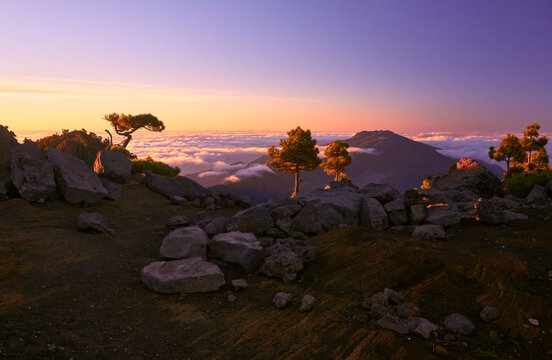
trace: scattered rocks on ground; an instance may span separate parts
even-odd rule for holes
[[[209,242],[209,247],[214,257],[221,259],[228,262],[240,265],[246,272],[251,273],[258,269],[263,262],[263,249],[253,233],[245,233],[237,231],[220,234],[213,237]]]
[[[408,334],[409,330],[407,322],[403,319],[389,314],[387,314],[381,318],[377,321],[377,325],[383,328],[392,330],[398,333],[403,334]]]
[[[423,337],[423,338],[427,340],[438,330],[438,326],[426,319],[421,317],[413,316],[414,317],[409,317],[407,321],[408,323],[409,330],[413,333]]]
[[[495,320],[499,317],[501,313],[500,309],[493,307],[486,307],[481,310],[480,315],[481,319],[486,322],[491,322]]]
[[[173,259],[177,259],[198,257],[206,259],[207,248],[207,244],[209,240],[207,234],[200,228],[196,226],[192,226],[190,227],[178,228],[167,235],[163,240],[160,249],[160,256],[164,258]]]
[[[91,213],[86,212],[80,214],[78,219],[77,226],[79,230],[88,231],[93,231],[113,235],[114,231],[109,225],[107,218],[97,212]]]
[[[144,267],[141,274],[143,283],[154,291],[161,293],[190,293],[216,291],[225,284],[224,275],[218,266],[212,263],[206,261],[199,257],[180,260],[166,261],[156,261]]]
[[[301,305],[299,309],[300,312],[309,312],[314,306],[316,299],[312,294],[308,294],[304,295],[301,301]]]
[[[279,309],[286,307],[291,299],[293,297],[291,293],[282,292],[278,292],[274,297],[272,301],[275,307]]]
[[[48,161],[42,151],[36,143],[32,142],[27,142],[12,149],[10,155],[11,179],[14,185],[22,198],[28,201],[37,202],[43,202],[47,199],[53,196],[56,191],[56,185],[54,175],[54,165]]]
[[[455,332],[461,335],[465,335],[466,336],[471,334],[475,329],[475,327],[473,323],[463,315],[456,313],[454,313],[447,316],[444,323],[446,329],[450,331]]]
[[[442,225],[432,225],[429,224],[425,225],[421,225],[416,227],[413,232],[412,235],[414,238],[430,240],[435,239],[446,239],[447,235]]]
[[[237,291],[248,288],[248,283],[243,279],[236,279],[232,280],[232,285],[235,291]]]

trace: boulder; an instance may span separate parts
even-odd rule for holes
[[[314,306],[316,299],[312,294],[308,294],[304,295],[301,301],[301,305],[299,309],[300,312],[309,312]]]
[[[276,244],[266,248],[264,251],[265,257],[270,255],[275,252],[278,247],[287,247],[296,254],[300,258],[303,263],[308,263],[314,261],[316,257],[316,252],[313,246],[309,245],[306,241],[292,238],[286,238],[284,239],[279,239]]]
[[[286,233],[289,233],[291,230],[291,223],[292,221],[290,217],[286,217],[284,218],[283,218],[276,220],[275,225],[281,230]]]
[[[506,221],[521,220],[527,220],[529,219],[528,215],[521,213],[517,213],[509,210],[505,210],[504,213],[504,214]]]
[[[480,317],[483,321],[487,322],[491,322],[497,319],[501,314],[501,310],[495,307],[486,307],[482,309],[480,313]]]
[[[206,261],[199,257],[186,259],[169,261],[158,261],[150,264],[143,268],[141,274],[142,280],[147,287],[156,292],[163,293],[190,293],[216,291],[225,284],[224,275],[218,266],[212,263]]]
[[[268,229],[274,226],[274,224],[268,208],[261,206],[257,206],[240,211],[228,220],[226,227],[227,231],[232,232],[236,231],[249,233],[253,233],[257,235],[261,235]]]
[[[435,332],[438,330],[438,326],[426,319],[421,317],[409,317],[407,321],[410,331],[415,334],[422,336],[426,340],[430,338],[433,332]]]
[[[84,231],[91,231],[103,233],[107,233],[111,235],[114,235],[114,230],[109,226],[108,221],[104,216],[99,213],[96,212],[92,213],[80,213],[77,224],[78,229]]]
[[[552,194],[552,179],[549,181],[548,182],[546,187],[549,193]]]
[[[22,198],[28,201],[39,202],[43,202],[48,198],[52,197],[56,191],[56,186],[54,174],[54,165],[47,161],[42,151],[35,142],[27,142],[12,149],[10,155],[11,180]]]
[[[420,239],[432,240],[433,239],[445,239],[447,236],[445,231],[442,225],[431,225],[427,224],[425,225],[421,225],[416,227],[412,234],[412,237]]]
[[[547,204],[549,201],[549,197],[546,188],[538,184],[535,184],[532,189],[528,196],[526,198],[527,203],[532,204],[540,205]]]
[[[270,209],[270,213],[274,221],[276,221],[283,218],[290,217],[298,213],[302,208],[302,206],[297,202],[295,202],[289,203],[289,199],[287,204],[285,203],[281,205]]]
[[[324,230],[327,230],[333,228],[339,227],[345,225],[345,221],[341,215],[338,208],[334,206],[323,206],[319,211],[319,218],[320,224]]]
[[[444,227],[454,225],[460,222],[461,218],[461,214],[456,205],[452,204],[438,204],[428,206],[427,210],[427,214],[426,221],[432,224],[446,226]]]
[[[213,256],[222,260],[232,263],[240,265],[246,272],[251,273],[258,269],[263,262],[263,249],[259,242],[253,233],[246,233],[235,231],[216,235],[210,240],[208,244]]]
[[[233,280],[232,281],[232,286],[234,287],[234,291],[237,291],[248,288],[248,283],[243,279],[235,279]]]
[[[176,196],[179,197],[186,197],[186,195],[195,195],[198,193],[190,187],[186,186],[175,178],[164,176],[146,171],[145,176],[143,180],[144,184],[151,190],[155,192],[159,193],[165,196],[170,199]]]
[[[299,271],[303,270],[304,266],[302,261],[298,255],[288,247],[284,246],[276,246],[270,253],[270,255],[265,258],[263,263],[259,270],[262,273],[271,277],[277,277],[281,279],[286,283],[295,280]]]
[[[363,197],[354,186],[343,184],[331,188],[327,190],[318,190],[298,196],[295,200],[309,204],[311,203],[322,212],[326,209],[333,209],[341,216],[343,224],[350,225],[358,225],[361,208],[363,200]]]
[[[227,217],[217,217],[212,220],[206,225],[205,225],[204,229],[207,234],[207,235],[211,236],[222,233],[226,231],[226,226],[228,219]]]
[[[279,309],[286,307],[290,300],[292,299],[293,295],[290,293],[282,292],[278,292],[274,297],[272,301],[275,307]]]
[[[382,184],[370,183],[364,187],[361,191],[364,195],[365,198],[374,198],[378,200],[381,204],[385,204],[401,197],[400,193],[394,188],[388,184]]]
[[[426,216],[426,213],[425,206],[422,202],[421,204],[413,204],[408,206],[408,217],[411,224],[416,225],[421,223],[425,220]]]
[[[55,172],[55,177],[56,183],[61,190],[63,196],[66,201],[73,204],[80,204],[78,203],[91,204],[105,197],[108,193],[102,184],[96,173],[89,168],[83,161],[73,156],[65,154],[55,148],[49,147],[47,151],[48,160],[54,164]]]
[[[7,200],[7,194],[8,192],[6,184],[4,181],[0,181],[0,201]]]
[[[475,330],[475,326],[471,321],[461,314],[454,313],[447,316],[444,323],[446,329],[450,331],[458,333],[466,336],[471,334]]]
[[[506,215],[501,203],[501,202],[495,200],[496,198],[486,199],[480,198],[478,202],[474,204],[476,211],[476,219],[484,223],[496,225],[501,224],[507,222]]]
[[[382,231],[389,227],[389,223],[388,216],[386,212],[380,202],[374,198],[369,197],[364,199],[362,203],[360,217],[360,221],[361,225],[376,229]]]
[[[7,127],[0,125],[0,181],[5,182],[10,182],[10,151],[19,145],[13,132],[9,131]]]
[[[121,153],[107,150],[98,151],[94,166],[94,170],[98,175],[103,176],[120,183],[128,183],[131,179],[132,162],[129,158]]]
[[[434,176],[432,182],[432,188],[440,191],[451,190],[469,190],[478,197],[490,197],[503,195],[503,190],[502,181],[495,175],[481,164],[471,158],[463,157],[457,164],[456,169],[452,170],[449,174]]]
[[[390,221],[392,225],[402,225],[408,223],[408,217],[405,205],[402,198],[398,198],[389,202],[384,205],[384,209],[387,213]]]
[[[170,218],[166,225],[166,228],[173,230],[178,228],[183,227],[189,226],[193,224],[190,218],[186,215],[180,214],[181,215],[176,215]]]
[[[396,307],[396,311],[397,315],[401,318],[407,318],[417,316],[421,315],[420,314],[420,309],[414,304],[410,302],[405,302],[400,304]]]
[[[291,224],[291,231],[298,231],[307,234],[318,234],[323,232],[324,230],[320,222],[320,201],[311,201],[292,219]]]
[[[377,325],[383,328],[392,330],[400,334],[408,334],[409,332],[408,323],[404,320],[389,314],[387,314],[381,318],[377,321]]]
[[[167,235],[163,240],[160,249],[160,256],[164,258],[173,259],[177,259],[199,257],[206,259],[207,246],[208,240],[207,234],[200,228],[196,226],[178,228]]]
[[[102,185],[103,185],[107,192],[106,198],[112,200],[117,200],[121,198],[122,196],[122,190],[120,185],[111,181],[105,179],[101,179]]]

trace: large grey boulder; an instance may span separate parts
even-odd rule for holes
[[[284,200],[276,206],[270,209],[270,213],[274,221],[288,217],[290,217],[298,213],[302,209],[302,205],[300,205],[298,201]]]
[[[290,248],[285,246],[277,246],[272,249],[269,256],[265,258],[263,263],[259,271],[267,276],[279,278],[285,282],[291,282],[297,278],[297,273],[303,270],[304,266],[300,256]]]
[[[361,209],[360,218],[361,225],[376,229],[382,231],[389,227],[389,221],[388,216],[386,212],[380,202],[374,198],[369,197],[364,199]]]
[[[263,249],[259,242],[253,233],[231,232],[228,233],[218,234],[211,239],[208,244],[212,254],[216,258],[232,263],[240,265],[246,272],[251,273],[258,269],[261,265],[263,261]]]
[[[204,231],[210,236],[225,232],[226,230],[226,226],[228,219],[227,217],[217,217],[212,220],[204,227]]]
[[[206,259],[207,246],[208,240],[207,234],[200,228],[196,226],[192,226],[190,227],[178,228],[167,235],[163,240],[160,249],[160,256],[165,258],[176,259],[199,257]]]
[[[94,170],[98,175],[103,176],[120,183],[128,183],[131,179],[132,162],[129,158],[118,152],[105,150],[97,153],[97,156],[94,165]]]
[[[409,329],[407,321],[399,318],[389,314],[387,314],[381,318],[377,321],[377,325],[383,328],[387,329],[392,330],[400,334],[409,334]]]
[[[165,196],[170,199],[177,197],[184,197],[187,195],[195,195],[198,193],[196,191],[180,182],[177,179],[170,177],[152,173],[147,170],[143,179],[144,184],[151,190],[155,192],[159,193]]]
[[[502,224],[508,221],[506,215],[505,211],[500,201],[495,201],[496,198],[487,199],[481,198],[478,202],[474,204],[476,211],[476,219],[484,223],[491,224],[495,225]]]
[[[95,232],[106,233],[113,235],[114,231],[109,225],[107,218],[99,213],[96,212],[92,213],[80,213],[77,224],[78,229],[84,231],[88,231],[90,230]]]
[[[425,204],[421,203],[416,203],[418,204],[413,204],[408,206],[408,210],[407,211],[409,220],[411,224],[415,225],[419,224],[424,221],[426,217],[426,213]]]
[[[446,239],[446,233],[442,225],[431,225],[427,224],[425,225],[421,225],[416,227],[412,234],[414,238],[430,240],[431,239]]]
[[[291,224],[291,231],[294,232],[294,231],[301,232],[307,234],[318,234],[323,232],[324,230],[320,222],[320,202],[316,201],[311,201],[292,219]]]
[[[535,184],[532,189],[528,196],[526,198],[527,203],[540,205],[547,204],[549,200],[549,197],[545,187],[542,186],[538,184]]]
[[[142,280],[147,287],[156,292],[163,293],[191,293],[215,291],[225,284],[224,275],[218,266],[212,263],[206,261],[199,257],[186,259],[169,261],[159,261],[151,263],[142,269],[141,276]]]
[[[112,200],[117,200],[121,198],[122,198],[122,192],[121,185],[106,179],[101,179],[102,184],[106,190],[107,192],[106,198]]]
[[[466,336],[471,334],[475,330],[475,326],[471,321],[461,314],[454,313],[447,316],[444,323],[446,329],[450,331],[458,333]]]
[[[365,198],[374,198],[378,200],[381,204],[385,204],[401,197],[401,195],[398,190],[397,190],[388,184],[382,184],[370,183],[360,190],[364,195]]]
[[[50,197],[56,192],[56,185],[54,175],[54,165],[50,162],[48,162],[42,151],[36,143],[32,142],[27,142],[12,149],[10,155],[11,179],[14,185],[23,199],[35,202],[43,202]]]
[[[439,204],[435,205],[432,205],[427,208],[427,214],[426,221],[432,224],[446,226],[444,227],[454,225],[460,222],[462,217],[461,214],[456,205],[452,204]]]
[[[384,209],[388,214],[389,220],[392,225],[403,225],[408,223],[408,217],[403,199],[401,197],[396,199],[389,202],[384,205]]]
[[[274,224],[268,208],[263,206],[256,206],[251,208],[240,211],[228,220],[226,227],[227,231],[232,232],[234,231],[255,233],[257,235],[261,235],[268,229],[274,226]]]
[[[88,204],[95,202],[109,194],[102,184],[96,173],[89,168],[83,161],[73,156],[65,154],[55,148],[49,147],[47,151],[48,160],[54,164],[55,172],[55,179],[58,186],[61,190],[63,196],[66,201],[73,204],[83,203]]]

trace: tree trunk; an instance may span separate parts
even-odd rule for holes
[[[299,175],[299,171],[298,169],[295,173],[295,181],[294,192],[291,196],[291,198],[293,198],[298,194],[299,190],[299,186],[300,180]]]
[[[121,147],[126,149],[126,148],[131,140],[132,139],[132,135],[128,134],[127,134],[123,136],[126,136],[126,138],[122,144]]]

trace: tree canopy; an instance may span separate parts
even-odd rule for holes
[[[527,153],[527,159],[525,165],[526,171],[532,171],[547,168],[548,164],[548,158],[545,147],[549,141],[546,136],[539,137],[540,124],[534,122],[534,124],[526,126],[526,130],[523,134],[521,141],[522,150]],[[537,159],[532,155],[536,152],[537,154]],[[544,164],[545,159],[546,163]]]
[[[131,139],[134,132],[142,128],[151,131],[160,132],[165,129],[163,122],[153,115],[151,113],[135,115],[113,113],[104,116],[104,119],[111,124],[118,135],[125,136],[126,138],[121,145],[122,148],[126,148]],[[105,130],[110,134],[109,131]]]
[[[324,154],[326,157],[326,161],[321,164],[323,168],[327,175],[334,177],[336,182],[340,182],[345,174],[345,167],[351,164],[352,159],[348,151],[349,146],[347,143],[335,140],[326,147]]]
[[[301,170],[311,171],[316,169],[320,165],[321,161],[318,157],[319,150],[316,146],[316,140],[312,139],[310,130],[304,130],[298,127],[287,132],[288,138],[279,140],[281,148],[277,148],[272,145],[268,150],[268,155],[271,159],[266,162],[267,166],[275,170],[290,173],[295,175],[295,183],[294,192],[291,197],[297,196],[299,189],[299,184],[301,180],[299,174]]]
[[[513,161],[516,162],[521,162],[525,159],[525,154],[522,148],[521,142],[519,138],[511,134],[507,134],[505,138],[503,138],[496,150],[494,146],[489,147],[489,158],[498,161],[506,161],[506,166],[505,177],[509,177],[511,174],[510,167]]]

